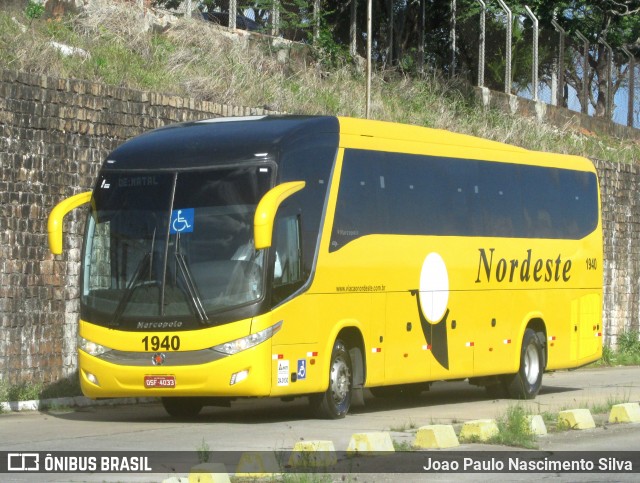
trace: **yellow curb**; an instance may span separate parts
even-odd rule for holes
[[[609,417],[609,423],[635,423],[640,422],[640,403],[624,403],[612,406]]]
[[[337,458],[334,445],[332,441],[326,441],[320,440],[318,441],[300,441],[295,444],[289,462],[290,466],[295,467],[324,467],[333,465],[337,463]]]
[[[347,448],[347,453],[352,453],[378,451],[395,451],[391,437],[388,432],[372,432],[368,433],[361,433],[353,434]]]
[[[538,436],[542,436],[547,434],[547,429],[543,419],[541,415],[528,415],[527,418],[529,425],[529,429],[531,433]]]
[[[558,417],[558,424],[561,425],[566,426],[571,429],[582,430],[595,428],[595,424],[592,415],[588,409],[574,409],[572,410],[567,410],[559,412]]]
[[[485,441],[498,434],[499,432],[496,422],[492,419],[483,419],[479,420],[469,421],[464,423],[460,433],[460,439],[464,439],[468,440],[473,439],[477,439],[480,441]]]
[[[188,483],[230,483],[230,479],[226,471],[225,465],[221,463],[204,463],[192,467],[189,476]]]
[[[272,477],[281,474],[281,472],[273,473],[281,468],[276,458],[274,453],[244,453],[240,458],[236,470],[235,477],[251,477],[255,478]]]
[[[460,444],[454,430],[453,426],[449,425],[427,425],[419,428],[416,435],[413,446],[422,449],[439,449],[455,447]]]

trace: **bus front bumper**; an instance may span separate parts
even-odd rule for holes
[[[163,365],[161,360],[164,355],[148,353],[148,363],[133,365],[116,363],[92,356],[78,349],[78,358],[81,387],[84,395],[91,398],[128,397],[161,397],[200,396],[223,397],[268,396],[271,391],[272,369],[270,341],[231,356],[224,356],[210,362],[190,365]],[[154,365],[152,358],[156,358],[155,362],[160,364]],[[172,352],[165,355],[170,359]]]

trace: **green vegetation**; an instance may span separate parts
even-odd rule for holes
[[[608,346],[603,346],[603,352],[602,359],[596,363],[596,365],[603,366],[634,365],[640,365],[640,333],[637,329],[621,332],[617,337],[617,346],[615,349]]]
[[[210,447],[207,442],[203,438],[200,444],[196,449],[198,456],[198,462],[201,463],[205,463],[209,462],[210,458]]]
[[[15,385],[9,385],[4,383],[0,383],[0,401],[21,401],[38,399],[39,394],[42,388],[42,384],[22,383]]]
[[[0,12],[0,68],[20,70],[58,77],[78,78],[113,85],[207,100],[222,104],[261,107],[280,112],[307,114],[335,114],[362,117],[365,111],[365,79],[363,69],[348,61],[343,50],[326,34],[327,26],[323,24],[319,41],[314,48],[308,44],[273,43],[271,37],[259,36],[233,38],[206,22],[195,20],[182,20],[162,34],[145,29],[138,11],[128,3],[92,2],[85,13],[60,20],[28,17],[21,2],[22,7],[9,7]],[[637,162],[640,158],[640,143],[599,136],[570,126],[556,127],[481,107],[466,83],[443,79],[435,70],[421,77],[407,77],[400,69],[375,71],[373,76],[371,114],[373,118],[445,129],[509,143],[532,149],[574,154],[624,163]],[[64,55],[51,41],[84,50],[85,54]]]
[[[392,443],[395,451],[402,452],[413,451],[414,449],[409,441],[399,441],[393,438]]]
[[[537,448],[536,439],[536,435],[531,432],[529,418],[530,414],[522,405],[508,406],[506,413],[496,421],[500,432],[489,440],[489,443],[533,449]]]
[[[25,10],[25,16],[31,21],[39,18],[43,15],[45,8],[43,4],[32,0],[29,0],[27,6]]]
[[[77,396],[82,395],[78,378],[78,374],[75,373],[67,377],[46,385],[40,382],[23,382],[19,384],[10,384],[4,381],[0,381],[0,402],[38,400]]]
[[[410,420],[408,422],[402,423],[396,426],[394,426],[390,427],[389,431],[394,432],[405,432],[414,429],[418,428],[417,424]]]
[[[608,396],[606,403],[601,403],[591,404],[589,408],[590,412],[596,415],[605,414],[609,414],[611,410],[614,405],[628,403],[630,399],[628,395],[624,397],[612,396]]]

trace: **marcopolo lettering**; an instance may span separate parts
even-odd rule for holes
[[[571,260],[563,260],[561,253],[555,258],[535,258],[532,253],[532,249],[528,249],[523,259],[515,258],[509,259],[496,257],[494,264],[494,247],[487,250],[479,248],[479,259],[476,283],[489,282],[493,280],[500,282],[512,282],[516,281],[527,282],[531,281],[536,282],[566,282],[570,281],[572,264]]]

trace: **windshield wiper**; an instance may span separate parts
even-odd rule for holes
[[[209,320],[201,300],[200,294],[189,267],[181,250],[180,243],[181,242],[180,233],[177,233],[174,248],[174,255],[177,263],[177,267],[184,281],[186,290],[186,294],[200,322],[206,322]]]
[[[183,254],[176,251],[174,254],[177,262],[177,265],[184,280],[186,286],[186,290],[190,301],[197,315],[201,322],[205,322],[209,320],[203,305],[201,299],[197,286],[192,276],[189,268]]]
[[[151,262],[152,256],[150,252],[147,252],[139,263],[134,274],[125,290],[125,292],[117,307],[113,317],[110,323],[111,326],[115,326],[119,325],[119,321],[127,306],[130,301],[135,290],[139,286],[138,283],[144,272],[149,271],[151,274]]]

